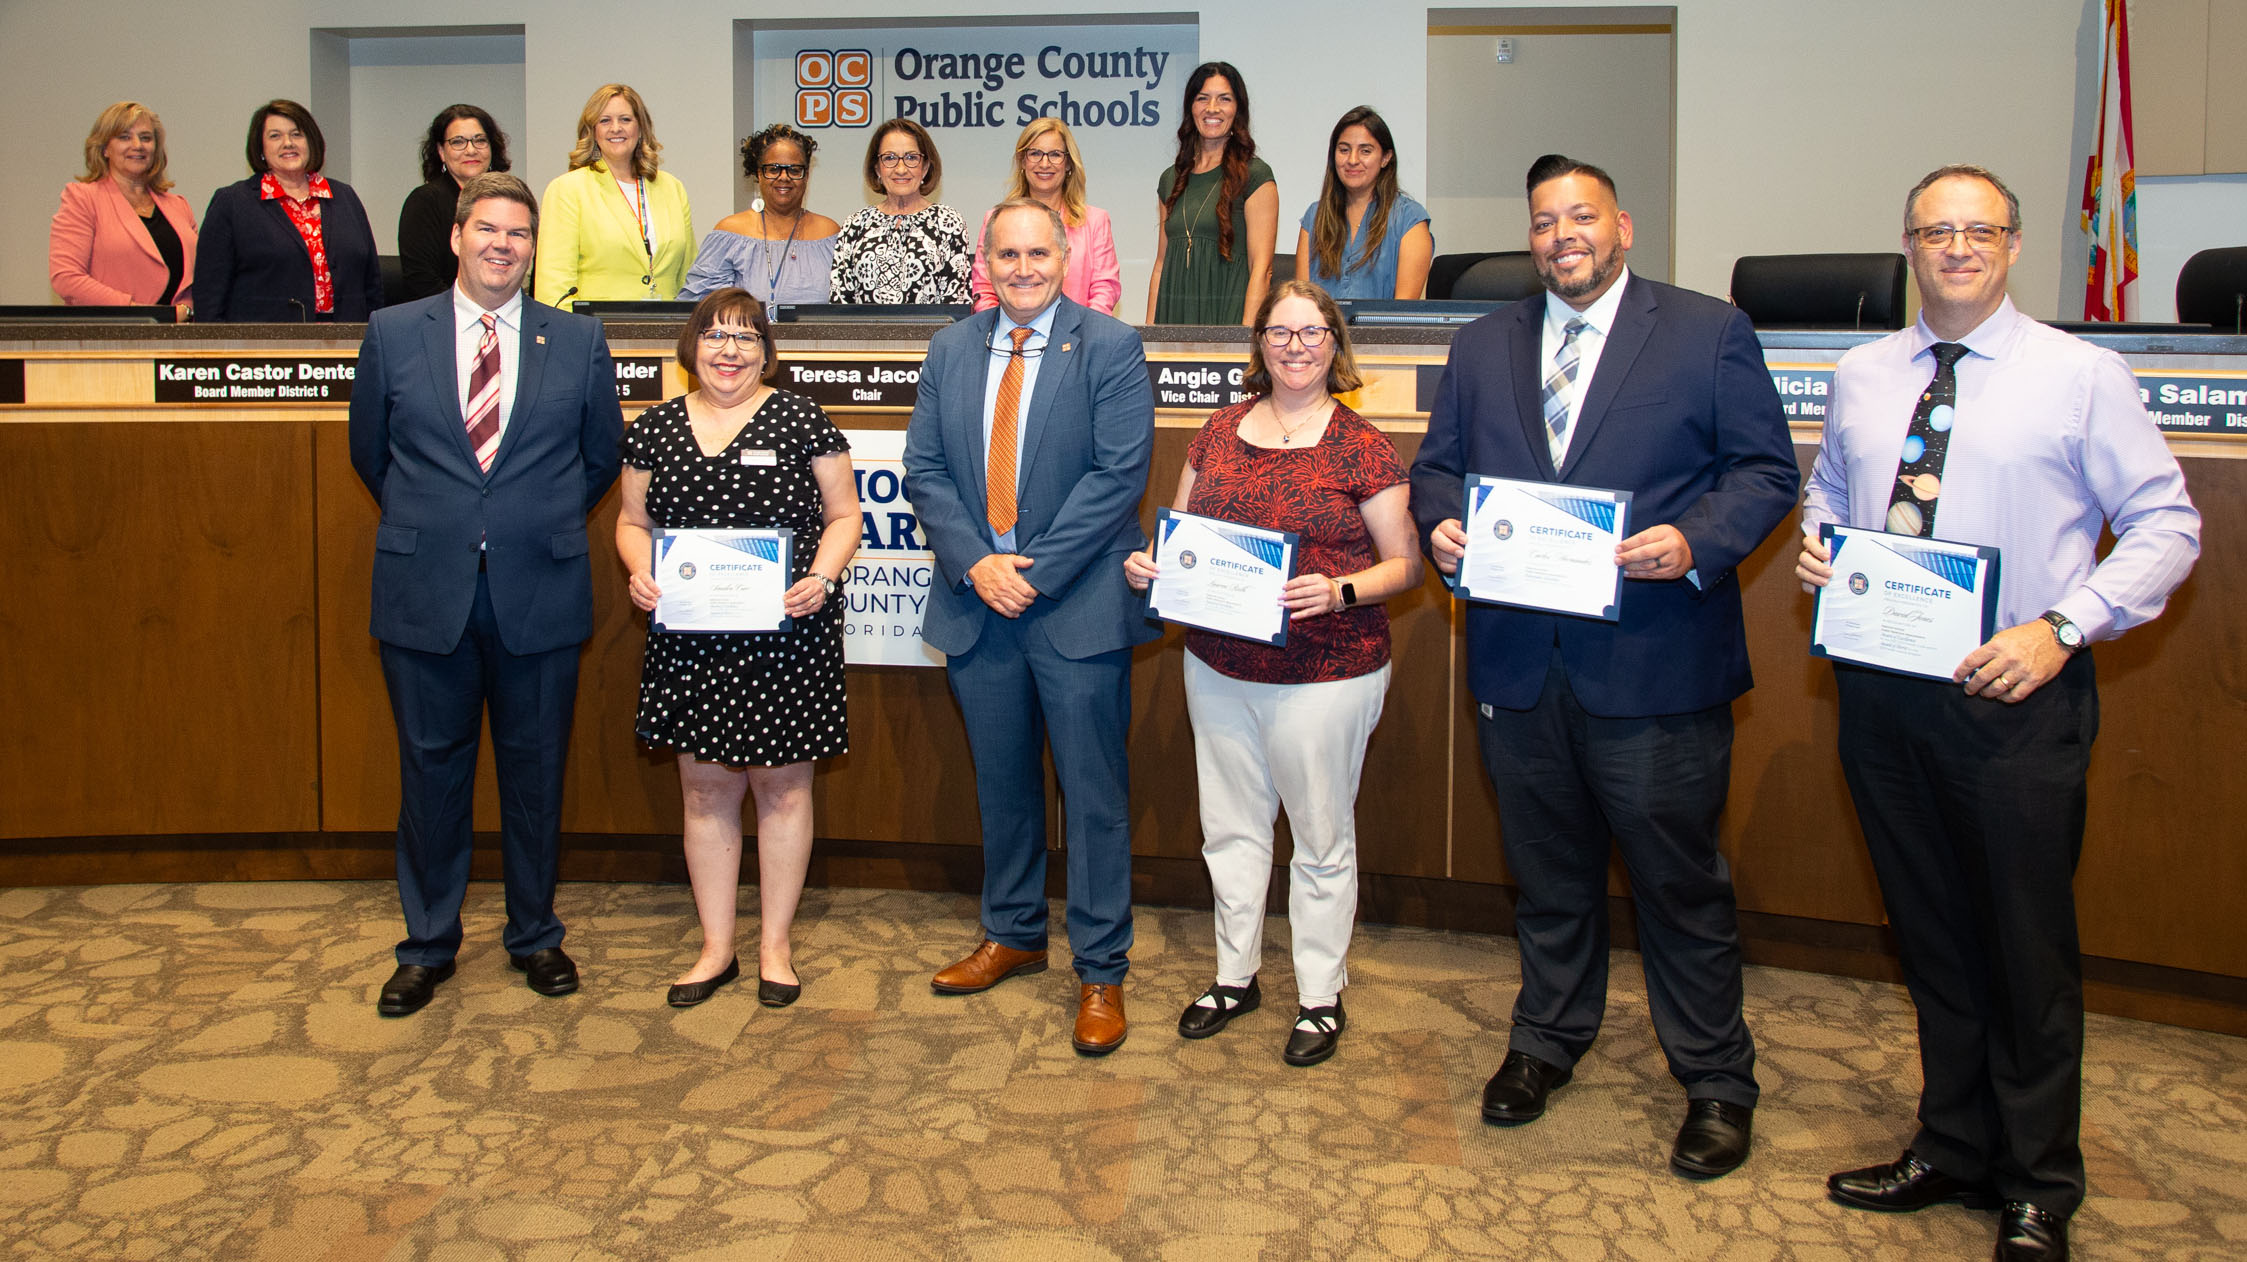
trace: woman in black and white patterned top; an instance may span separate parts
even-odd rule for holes
[[[928,132],[909,119],[891,119],[871,137],[865,161],[865,180],[868,190],[884,198],[880,204],[864,208],[850,218],[836,238],[831,298],[838,303],[894,305],[970,303],[971,257],[963,219],[950,207],[931,203],[926,196],[940,184],[941,163]]]
[[[812,845],[812,762],[847,751],[841,583],[860,540],[861,524],[847,440],[815,403],[769,386],[778,364],[763,305],[738,287],[704,297],[690,316],[678,344],[678,361],[696,376],[700,389],[647,410],[626,432],[617,542],[635,605],[652,612],[662,591],[654,565],[653,529],[789,527],[794,533],[792,582],[783,601],[793,629],[781,633],[649,631],[636,727],[643,741],[677,750],[685,811],[684,850],[704,939],[700,957],[668,991],[671,1006],[692,1007],[740,975],[732,943],[742,844],[741,809],[746,793],[756,800],[761,913],[758,1001],[784,1007],[801,992],[788,939]]]

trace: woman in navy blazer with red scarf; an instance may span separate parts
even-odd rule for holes
[[[308,110],[293,101],[275,100],[259,107],[252,117],[245,151],[253,176],[215,191],[206,213],[194,270],[195,319],[199,322],[362,322],[384,304],[376,248],[367,214],[351,187],[319,175],[325,156],[324,138]]]

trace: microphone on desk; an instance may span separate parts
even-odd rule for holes
[[[286,300],[299,312],[299,322],[309,322],[309,316],[304,304],[300,300],[290,297]]]
[[[1868,295],[1865,291],[1860,291],[1857,297],[1855,328],[1860,331],[1863,329],[1863,311]]]
[[[573,285],[557,298],[553,306],[561,310],[568,310],[567,304],[570,298],[579,292],[579,287]]]

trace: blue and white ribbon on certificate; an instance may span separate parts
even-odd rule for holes
[[[1627,533],[1631,492],[1468,474],[1465,487],[1467,545],[1458,570],[1455,591],[1461,598],[1615,621],[1619,618],[1622,571],[1615,561],[1616,549]]]
[[[1159,573],[1148,589],[1148,616],[1279,647],[1286,643],[1289,611],[1281,602],[1283,588],[1294,575],[1299,537],[1295,533],[1265,529],[1166,508],[1159,509],[1153,557]]]
[[[770,632],[791,630],[793,621],[785,612],[784,597],[791,582],[793,539],[792,529],[657,529],[653,531],[653,577],[660,593],[651,623],[655,632]]]
[[[1833,578],[1818,591],[1811,634],[1813,655],[1899,673],[1949,681],[1960,661],[1995,633],[2000,553],[1996,548],[1826,524],[1820,534],[1830,549]]]

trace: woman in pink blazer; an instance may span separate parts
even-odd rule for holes
[[[103,110],[85,142],[86,173],[64,187],[50,233],[50,277],[53,290],[70,305],[174,305],[183,320],[189,315],[197,233],[191,209],[186,199],[169,192],[163,125],[154,112],[137,102],[123,101]]]
[[[1032,198],[1053,207],[1063,218],[1069,250],[1062,293],[1078,302],[1103,314],[1112,314],[1121,293],[1119,260],[1113,244],[1109,213],[1086,204],[1083,165],[1079,149],[1068,126],[1058,118],[1040,117],[1026,126],[1017,138],[1013,174],[1006,198]],[[980,235],[971,244],[971,288],[978,311],[999,305],[983,256]]]

